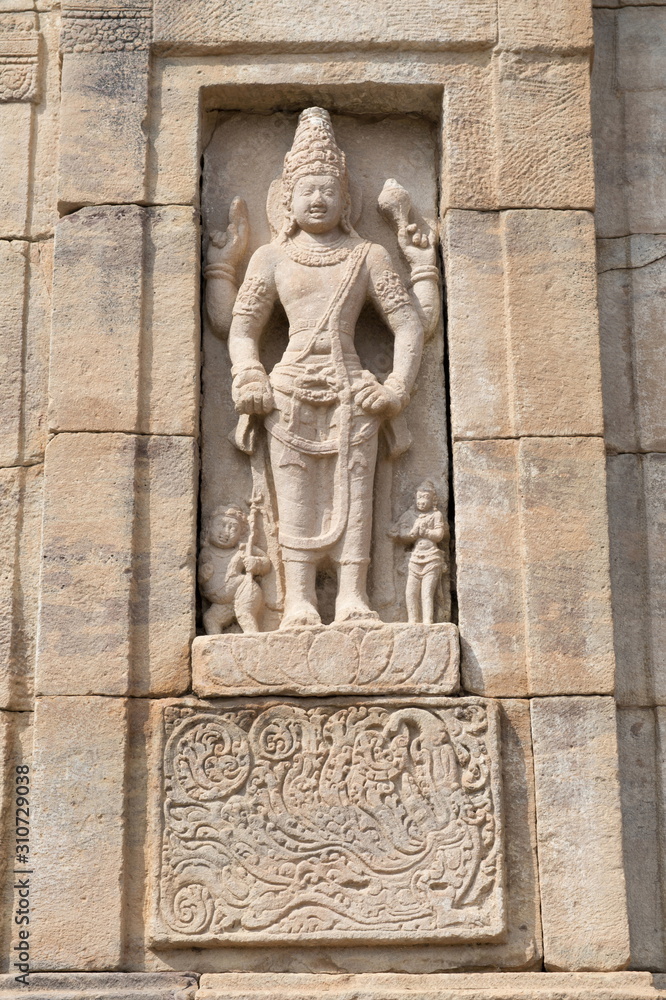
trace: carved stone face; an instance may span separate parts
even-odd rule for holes
[[[219,514],[212,521],[209,531],[209,541],[218,548],[234,548],[242,538],[242,526],[236,518],[226,514]]]
[[[292,199],[292,212],[299,228],[310,234],[321,234],[329,232],[339,224],[343,209],[343,195],[340,182],[337,177],[322,175],[307,175],[298,179],[295,184]]]
[[[418,511],[423,512],[428,512],[433,508],[434,502],[433,494],[428,491],[419,491],[416,495],[416,506]]]

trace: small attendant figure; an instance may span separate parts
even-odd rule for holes
[[[433,485],[429,480],[420,485],[416,493],[415,503],[389,531],[389,536],[405,545],[413,545],[408,564],[408,575],[405,594],[409,623],[434,623],[435,599],[445,564],[445,555],[438,545],[448,534],[448,528],[444,517],[437,505],[437,496]]]
[[[199,589],[211,606],[204,612],[204,626],[207,634],[219,634],[236,620],[243,632],[258,632],[264,604],[262,588],[257,579],[267,574],[271,568],[271,563],[264,551],[254,544],[256,505],[253,498],[251,523],[240,508],[234,506],[218,508],[213,514],[200,552],[198,573]]]

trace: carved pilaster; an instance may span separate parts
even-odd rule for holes
[[[65,7],[63,11],[60,46],[62,53],[99,53],[144,51],[149,49],[151,34],[152,4],[148,2],[129,5],[101,5],[93,3],[81,3]]]
[[[33,102],[37,100],[38,92],[38,67],[39,33],[36,29],[34,14],[10,14],[0,17],[0,102]]]

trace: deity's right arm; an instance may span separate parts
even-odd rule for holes
[[[267,376],[259,356],[259,342],[264,327],[270,316],[277,297],[274,273],[275,267],[273,249],[270,244],[257,249],[251,260],[246,275],[235,302],[228,344],[233,376],[232,393],[238,412],[259,414],[269,412],[272,408],[272,398]]]
[[[228,335],[232,317],[232,312],[238,289],[237,271],[247,246],[249,231],[249,225],[247,207],[243,199],[236,197],[232,202],[229,211],[229,223],[225,231],[215,231],[211,233],[207,250],[204,276],[206,281],[205,292],[206,309],[212,331],[217,337],[224,339]]]

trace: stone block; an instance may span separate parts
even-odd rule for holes
[[[658,90],[628,92],[624,94],[625,147],[625,171],[628,206],[628,229],[630,233],[666,233],[666,175],[663,169],[663,157],[666,146],[666,88]]]
[[[456,515],[456,552],[462,683],[464,689],[492,696],[526,696],[530,690],[527,672],[522,544],[521,539],[521,505],[518,490],[517,465],[517,442],[504,440],[467,442],[454,445],[453,460]]]
[[[203,972],[272,970],[294,973],[307,969],[312,972],[381,972],[391,970],[413,974],[448,969],[484,967],[524,969],[540,962],[540,926],[536,858],[536,839],[529,706],[526,702],[510,700],[501,703],[501,762],[505,840],[505,892],[507,932],[498,942],[458,944],[415,944],[403,948],[360,941],[342,946],[333,941],[285,942],[280,946],[255,944],[251,949],[239,947],[230,939],[223,946],[192,950],[182,942],[175,947],[151,948],[144,916],[144,877],[148,882],[155,907],[161,848],[158,838],[152,839],[153,850],[146,852],[147,831],[160,829],[163,815],[162,775],[164,752],[162,732],[165,709],[172,728],[201,713],[220,712],[219,703],[132,699],[129,706],[131,739],[128,796],[127,864],[133,875],[127,886],[127,963],[157,969],[173,968],[174,963]],[[299,700],[294,704],[306,710],[320,706],[322,702]],[[396,698],[380,701],[384,709],[406,704]],[[264,710],[270,702],[240,704]],[[239,703],[226,701],[224,706],[236,713]],[[445,703],[462,709],[460,698]],[[427,699],[429,709],[444,702]],[[209,800],[205,808],[218,808],[219,803]],[[419,708],[412,698],[406,711]],[[349,891],[358,883],[352,879]],[[194,898],[192,913],[198,909]],[[306,814],[303,806],[298,817]]]
[[[122,961],[123,931],[123,860],[125,819],[124,798],[126,739],[126,703],[122,698],[41,698],[36,702],[32,807],[34,852],[34,896],[40,912],[32,927],[30,943],[35,955],[33,971],[71,970],[73,966],[82,971],[119,969]]]
[[[594,232],[592,215],[583,212],[513,211],[502,213],[479,213],[448,211],[445,222],[445,258],[449,308],[448,330],[453,440],[502,436],[601,434],[603,428],[596,301]]]
[[[608,460],[608,496],[611,549],[611,566],[617,671],[616,688],[618,703],[625,705],[643,705],[666,704],[666,658],[664,654],[666,634],[666,616],[664,612],[664,597],[666,590],[666,547],[664,529],[666,518],[666,455],[652,454],[643,456],[631,455],[610,456]]]
[[[62,208],[67,211],[85,205],[142,202],[144,198],[144,175],[146,155],[146,139],[143,123],[147,113],[149,56],[146,49],[135,51],[90,51],[98,45],[93,40],[88,51],[76,52],[67,35],[68,44],[62,59],[62,93],[58,199]]]
[[[666,450],[666,421],[662,398],[662,388],[666,375],[666,349],[664,345],[663,328],[666,321],[666,301],[663,290],[666,279],[666,236],[643,234],[617,239],[598,239],[599,298],[604,402],[607,444],[617,452]]]
[[[602,376],[602,391],[606,442],[609,448],[621,452],[638,450],[638,415],[636,411],[634,346],[632,332],[633,274],[623,264],[618,267],[608,267],[603,259],[605,246],[619,244],[624,247],[626,240],[622,238],[598,240],[599,273],[598,278],[598,297],[600,332],[600,356]]]
[[[632,289],[632,325],[635,407],[637,416],[639,450],[649,452],[666,452],[666,411],[663,394],[666,381],[666,346],[664,335],[666,320],[666,236],[635,236],[630,238],[632,257],[631,283]]]
[[[517,441],[460,442],[454,448],[454,489],[456,501],[457,574],[463,689],[494,696],[609,693],[613,690],[614,666],[609,577],[603,441],[595,438],[528,438]]]
[[[363,0],[351,7],[327,0],[318,6],[315,18],[308,0],[280,0],[276,2],[243,0],[231,10],[223,0],[192,0],[185,11],[177,0],[157,0],[154,6],[154,40],[157,45],[180,54],[204,50],[208,52],[241,51],[322,50],[359,48],[442,49],[464,47],[491,47],[496,40],[497,19],[495,6],[485,0],[463,9],[453,0],[419,0],[407,7],[398,0],[387,0],[380,9],[370,0]]]
[[[642,457],[645,495],[647,551],[649,575],[649,631],[656,704],[666,705],[666,454],[650,454]]]
[[[450,694],[457,691],[459,682],[458,629],[449,623],[427,626],[402,623],[369,625],[359,622],[342,625],[297,627],[259,634],[235,634],[201,636],[194,640],[192,653],[193,689],[199,697],[272,694],[289,694],[301,696],[371,693]]]
[[[23,380],[23,346],[25,301],[27,289],[27,259],[28,245],[23,241],[4,241],[0,242],[0,354],[2,358],[4,375],[0,392],[0,418],[4,432],[0,443],[0,464],[5,465],[17,464],[20,452],[21,411]]]
[[[30,709],[33,687],[39,579],[42,501],[42,466],[0,470],[0,708],[24,711]]]
[[[596,297],[594,225],[592,215],[581,212],[512,212],[505,213],[503,230],[507,304],[509,366],[511,370],[515,433],[519,435],[601,434],[603,430]]]
[[[613,692],[615,666],[613,644],[605,480],[605,455],[603,441],[597,438],[574,438],[566,439],[523,439],[519,445],[519,487],[521,498],[522,551],[525,567],[525,603],[527,660],[532,694],[604,694]]]
[[[20,943],[19,928],[15,921],[20,898],[17,879],[22,877],[16,871],[32,868],[30,853],[17,852],[17,808],[25,808],[25,802],[18,803],[17,787],[25,792],[24,784],[17,785],[17,776],[23,783],[26,773],[23,768],[31,766],[32,748],[32,713],[28,711],[0,711],[0,765],[2,777],[0,784],[0,838],[4,848],[0,863],[0,903],[3,915],[0,924],[0,964],[3,969],[12,969],[17,957],[14,947]],[[25,834],[24,824],[26,819],[30,822],[29,806],[28,813],[19,814],[20,833]],[[12,975],[11,979],[13,987],[21,987],[14,980]],[[15,861],[18,856],[26,858],[26,862]],[[16,770],[18,766],[22,770],[19,775]],[[30,829],[28,825],[28,838],[30,841]],[[21,849],[26,846],[22,840]]]
[[[569,974],[536,972],[502,973],[497,972],[420,975],[409,976],[398,974],[314,975],[301,972],[291,975],[266,972],[250,974],[205,974],[201,978],[196,1000],[305,1000],[314,994],[336,1000],[353,996],[359,1000],[381,1000],[388,995],[399,1000],[432,1000],[436,997],[453,1000],[470,997],[486,1000],[510,1000],[535,997],[546,1000],[659,1000],[662,994],[658,985],[647,972]]]
[[[106,972],[90,973],[81,972],[41,973],[30,974],[28,987],[16,983],[13,976],[0,976],[0,997],[4,1000],[195,1000],[197,993],[197,978],[196,974],[175,972],[123,973]]]
[[[33,108],[32,165],[32,177],[28,210],[28,231],[32,239],[42,239],[52,234],[58,218],[57,203],[59,135],[60,131],[60,63],[59,44],[61,17],[59,9],[47,10],[42,9],[38,15],[40,34],[39,66],[40,82]]]
[[[2,184],[0,188],[0,238],[14,238],[26,235],[29,206],[31,139],[33,120],[32,102],[36,99],[38,90],[38,62],[39,40],[37,16],[25,9],[19,12],[9,11],[4,6],[0,16],[0,149],[0,161],[3,165]]]
[[[194,633],[194,573],[196,517],[196,445],[192,439],[181,437],[81,434],[62,434],[55,437],[47,448],[42,584],[38,662],[38,691],[43,694],[155,695],[182,692],[189,686],[189,646]]]
[[[624,873],[615,707],[612,698],[568,698],[535,699],[531,703],[535,772],[538,850],[545,967],[551,971],[611,971],[624,968],[630,959],[630,948]]]
[[[595,63],[592,80],[593,120],[594,124],[599,213],[597,219],[598,235],[604,237],[623,236],[629,233],[664,233],[666,226],[666,182],[661,168],[666,140],[666,75],[663,67],[666,48],[666,22],[663,9],[658,6],[639,7],[595,12]]]
[[[509,51],[539,51],[569,55],[577,53],[590,51],[592,44],[592,22],[590,5],[578,0],[561,0],[548,6],[521,2],[521,0],[499,0],[499,42],[501,49]]]
[[[507,437],[512,435],[513,418],[506,329],[503,236],[503,213],[452,211],[447,212],[444,220],[443,243],[448,314],[447,319],[451,404],[451,426],[453,439]]]
[[[617,90],[616,73],[616,12],[608,7],[618,5],[604,2],[603,8],[595,9],[593,14],[595,49],[591,80],[591,109],[596,193],[595,221],[597,232],[600,237],[624,236],[628,231],[627,198],[624,157],[624,110],[622,94]]]
[[[647,548],[642,460],[638,455],[625,454],[607,457],[607,486],[614,639],[616,662],[616,698],[620,705],[651,705],[654,694],[652,660],[649,638],[649,571],[647,561]]]
[[[169,706],[164,709],[163,807],[164,822],[158,894],[153,915],[154,945],[364,944],[493,941],[505,932],[503,807],[501,798],[499,712],[496,702],[467,698],[422,701],[373,700],[352,704],[342,700],[223,703],[219,706]]]
[[[496,131],[493,103],[493,74],[492,67],[469,65],[461,65],[444,87],[442,139],[441,215],[451,208],[485,210],[498,208],[497,179],[495,167]]]
[[[623,91],[646,91],[666,89],[666,9],[661,9],[657,6],[649,8],[632,6],[618,11],[616,16],[617,30],[617,87]]]
[[[665,963],[662,906],[662,886],[660,874],[660,835],[661,818],[657,791],[660,777],[657,759],[657,733],[653,708],[627,708],[619,710],[617,715],[619,767],[623,828],[623,855],[626,886],[632,967],[654,969],[662,968]]]
[[[30,103],[0,103],[0,160],[3,164],[3,182],[0,191],[0,235],[5,238],[15,238],[25,235],[28,211],[28,190],[30,179],[29,163],[32,110]]]
[[[590,209],[594,207],[594,185],[589,104],[589,62],[585,56],[555,58],[545,53],[507,53],[500,54],[496,62],[495,97],[498,142],[497,157],[499,207],[524,208]],[[538,141],[534,123],[538,121]]]
[[[0,391],[0,422],[4,431],[0,440],[0,467],[42,460],[46,441],[46,424],[45,415],[47,391],[52,269],[52,242],[29,243],[24,241],[0,241],[0,356],[3,362],[3,379]]]
[[[55,249],[55,303],[50,376],[50,424],[53,430],[114,431],[197,435],[198,428],[199,307],[198,302],[198,228],[192,209],[173,206],[145,210],[136,206],[107,207],[83,209],[63,219],[57,229]],[[80,336],[82,328],[89,332],[85,339]]]

